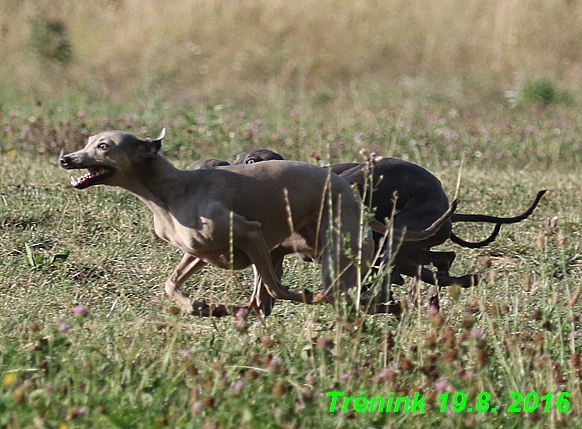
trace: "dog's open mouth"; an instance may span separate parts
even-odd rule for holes
[[[83,189],[93,185],[100,184],[107,178],[114,174],[115,170],[113,168],[102,166],[97,167],[87,167],[88,173],[82,176],[78,177],[71,177],[70,182],[72,186],[78,189]]]

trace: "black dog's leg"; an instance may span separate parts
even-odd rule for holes
[[[454,261],[456,257],[456,253],[452,251],[444,252],[439,252],[431,251],[427,249],[422,249],[421,258],[421,265],[425,265],[430,264],[434,265],[437,269],[437,271],[443,271],[448,272]]]
[[[454,276],[450,276],[448,272],[440,271],[434,272],[413,262],[407,261],[401,261],[399,268],[402,273],[411,277],[420,277],[420,280],[426,283],[437,286],[446,286],[457,285],[466,288],[474,286],[478,283],[478,276],[475,274],[470,274],[458,277]]]

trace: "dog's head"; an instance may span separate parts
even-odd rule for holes
[[[124,176],[157,155],[160,149],[162,140],[165,136],[165,127],[156,139],[152,140],[148,139],[142,140],[132,134],[121,131],[105,131],[90,137],[86,146],[82,150],[58,157],[61,167],[70,170],[87,169],[88,173],[77,178],[71,177],[71,185],[78,189],[82,189],[99,184],[116,185],[120,184]]]
[[[249,151],[237,155],[232,165],[237,165],[250,164],[263,161],[274,160],[284,160],[284,158],[279,154],[271,150],[265,149],[257,149]]]

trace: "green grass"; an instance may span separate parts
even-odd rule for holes
[[[199,104],[188,110],[165,107],[155,99],[140,105],[86,104],[81,98],[38,106],[25,104],[3,105],[0,156],[0,330],[0,427],[70,428],[247,427],[297,428],[302,427],[578,427],[582,413],[579,319],[582,272],[579,229],[582,196],[579,177],[578,116],[565,106],[500,108],[491,111],[440,100],[427,100],[412,95],[406,110],[400,102],[373,99],[379,93],[362,88],[359,105],[350,109],[348,102],[327,110],[318,109],[317,99],[293,108],[282,107]],[[352,323],[336,319],[331,308],[280,302],[267,320],[200,319],[178,314],[163,292],[163,283],[181,254],[155,236],[148,208],[127,192],[101,186],[78,192],[68,187],[68,173],[58,167],[56,157],[61,148],[71,150],[82,145],[89,134],[107,128],[120,128],[152,137],[163,123],[170,131],[163,145],[169,158],[182,168],[199,157],[214,156],[230,159],[239,151],[258,146],[273,148],[290,158],[321,163],[358,160],[360,148],[410,159],[430,169],[441,179],[450,198],[454,197],[461,161],[463,165],[458,211],[503,214],[522,212],[539,189],[550,189],[531,219],[503,229],[495,243],[481,250],[467,250],[448,244],[441,247],[458,251],[453,273],[479,272],[482,279],[477,288],[441,290],[442,312],[434,316],[409,304],[404,286],[395,289],[408,311],[401,321],[387,315],[363,316]],[[371,413],[329,412],[332,390],[355,396],[425,395],[425,413]],[[227,271],[208,268],[186,283],[193,296],[215,302],[245,302],[253,284],[250,272],[238,273],[236,279]],[[543,401],[535,412],[508,413],[512,392],[546,394],[570,393],[568,412],[559,412],[554,402],[545,413]],[[436,397],[449,390],[449,407],[456,391],[466,393],[466,407],[475,408],[479,392],[488,392],[496,413],[441,413]],[[320,280],[318,267],[288,257],[284,283],[317,290]],[[462,238],[475,240],[489,234],[489,228],[458,225],[454,229]],[[88,308],[88,316],[76,316],[73,311],[80,302]],[[558,218],[557,226],[548,226],[547,218]]]
[[[161,1],[34,2],[33,0],[0,2],[0,308],[0,429],[16,428],[372,428],[499,428],[579,428],[582,417],[580,342],[582,275],[580,224],[582,211],[580,130],[581,2],[531,2],[526,8],[508,1],[309,1],[288,2],[174,1],[171,8]],[[484,249],[470,250],[447,244],[441,248],[458,251],[453,274],[480,273],[481,281],[475,289],[442,289],[440,316],[409,304],[405,286],[394,289],[408,311],[401,321],[386,315],[365,316],[353,322],[339,321],[329,307],[279,303],[267,320],[200,319],[178,314],[161,286],[182,255],[154,235],[150,212],[131,194],[102,186],[79,192],[68,187],[68,174],[57,166],[57,153],[81,148],[89,135],[107,129],[122,129],[143,136],[155,137],[163,125],[169,129],[163,152],[181,168],[205,156],[231,160],[238,152],[258,147],[272,148],[288,158],[322,164],[361,160],[360,150],[412,160],[438,175],[452,200],[462,169],[458,211],[501,215],[522,212],[540,188],[549,190],[530,220],[504,228],[496,241]],[[207,268],[187,282],[187,290],[195,297],[214,302],[245,302],[251,292],[252,274]],[[426,395],[425,413],[329,413],[332,391],[354,396]],[[569,410],[560,413],[554,401],[545,413],[543,401],[535,412],[508,413],[512,393],[570,393]],[[320,286],[319,268],[290,256],[285,263],[285,284],[315,290]],[[475,409],[479,392],[488,392],[496,413],[441,412],[436,397],[449,391],[449,401]],[[490,227],[455,225],[455,232],[464,239],[477,240],[489,235]],[[75,315],[81,303],[89,310],[85,316]]]

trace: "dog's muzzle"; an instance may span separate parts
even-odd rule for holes
[[[85,165],[69,155],[60,155],[59,160],[60,166],[65,169],[69,170],[86,168],[89,172],[84,175],[76,178],[71,176],[71,185],[78,189],[83,189],[95,185],[103,183],[105,179],[106,179],[113,175],[115,172],[114,168],[97,165]]]
[[[59,158],[59,162],[61,167],[67,169],[75,168],[72,165],[72,161],[70,157],[65,155],[61,155]]]

